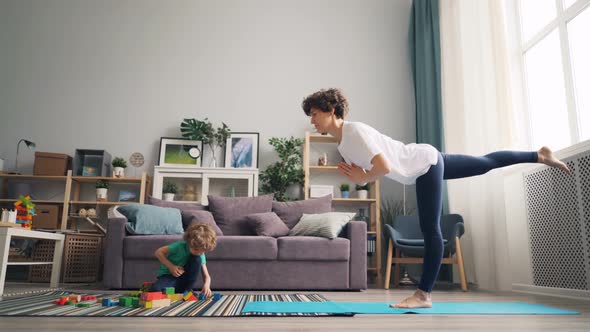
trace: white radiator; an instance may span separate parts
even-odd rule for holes
[[[573,173],[569,175],[560,170],[543,166],[516,167],[506,172],[504,180],[507,230],[512,272],[512,289],[518,291],[590,299],[590,142],[585,142],[561,152],[558,157],[566,163]]]

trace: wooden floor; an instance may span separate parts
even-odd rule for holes
[[[5,331],[125,331],[237,331],[350,331],[423,331],[427,330],[442,331],[590,331],[590,301],[585,301],[516,293],[495,293],[479,291],[472,291],[465,293],[459,290],[444,290],[433,293],[435,301],[483,302],[518,301],[543,304],[581,312],[580,315],[547,316],[471,315],[359,315],[352,317],[270,317],[266,318],[248,317],[224,318],[84,318],[76,317],[68,318],[62,317],[40,318],[0,317],[0,330]],[[395,302],[412,293],[412,288],[383,290],[379,289],[370,289],[364,292],[318,292],[335,301],[382,302]]]

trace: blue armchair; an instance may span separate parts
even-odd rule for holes
[[[385,224],[386,235],[389,237],[385,281],[385,289],[389,288],[391,272],[391,265],[395,263],[394,272],[394,287],[397,287],[399,283],[399,264],[420,264],[423,262],[424,244],[423,236],[420,229],[418,216],[399,216],[394,220],[393,227],[389,224]],[[461,282],[461,287],[463,291],[467,291],[467,284],[465,276],[462,254],[459,239],[464,233],[464,224],[462,216],[457,214],[449,214],[441,216],[441,228],[444,244],[443,264],[458,264]]]

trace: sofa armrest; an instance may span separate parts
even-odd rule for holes
[[[366,222],[360,221],[352,221],[347,224],[347,228],[343,233],[344,236],[350,240],[350,268],[349,272],[350,280],[350,289],[360,290],[363,289],[367,289],[367,226]]]
[[[126,236],[126,230],[125,226],[128,218],[122,217],[116,218],[109,218],[108,221],[104,247],[103,283],[106,288],[122,288],[123,270],[123,247],[124,239]]]

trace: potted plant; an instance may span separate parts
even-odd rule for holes
[[[360,199],[366,199],[368,198],[369,184],[367,183],[363,185],[358,185],[358,183],[355,187],[355,189],[357,193],[357,197]]]
[[[173,201],[174,199],[175,194],[177,193],[178,189],[177,185],[175,183],[168,181],[163,182],[163,187],[162,191],[163,195],[163,200],[166,201]]]
[[[340,185],[341,197],[342,198],[349,198],[349,192],[350,188],[349,184],[348,184],[345,183]]]
[[[304,183],[304,177],[301,146],[303,145],[303,139],[291,137],[289,138],[278,138],[274,137],[269,139],[269,144],[273,146],[278,155],[280,160],[271,165],[264,171],[260,175],[260,192],[264,194],[274,193],[274,199],[278,201],[287,201],[293,199],[299,199],[302,187]],[[298,193],[287,194],[288,190]]]
[[[117,178],[121,178],[124,177],[124,170],[127,166],[127,162],[122,158],[118,157],[117,157],[112,160],[113,171],[113,176]]]
[[[180,126],[182,136],[191,140],[202,141],[203,144],[209,146],[212,154],[210,165],[210,167],[217,167],[217,163],[215,153],[215,147],[219,145],[220,149],[225,147],[227,139],[229,138],[231,131],[227,125],[222,122],[222,127],[214,129],[212,124],[206,117],[204,120],[188,119],[184,119]]]
[[[96,200],[99,201],[107,201],[107,196],[109,184],[109,182],[101,179],[96,181],[96,186],[95,184],[96,190]]]

